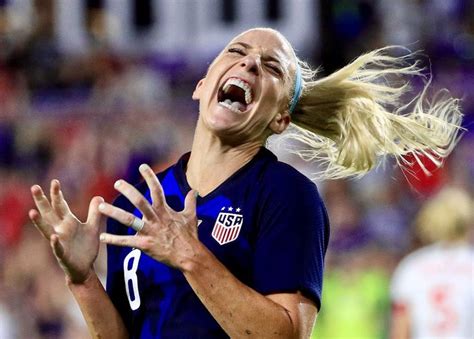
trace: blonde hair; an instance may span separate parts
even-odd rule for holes
[[[468,233],[473,221],[474,202],[471,197],[466,191],[457,188],[449,187],[444,189],[431,199],[425,203],[419,212],[415,220],[415,225],[422,242],[429,243],[443,241],[449,242],[464,239]]]
[[[424,89],[409,99],[404,98],[410,88],[406,77],[414,76],[424,79],[418,62],[408,64],[414,54],[408,53],[402,57],[391,56],[387,53],[401,47],[390,46],[362,55],[346,66],[330,75],[321,79],[315,79],[317,71],[313,71],[307,64],[297,59],[301,70],[303,81],[303,91],[292,117],[292,122],[284,135],[284,139],[296,140],[299,146],[288,150],[308,161],[314,161],[322,165],[322,170],[314,174],[314,178],[323,179],[333,179],[354,176],[361,176],[378,165],[386,155],[394,156],[399,165],[408,167],[407,155],[412,155],[424,171],[428,172],[420,159],[421,156],[429,157],[439,168],[460,138],[462,116],[458,99],[450,97],[446,90],[439,92],[431,101],[427,99],[427,90],[431,80],[425,80]]]

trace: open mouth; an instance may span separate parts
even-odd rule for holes
[[[241,79],[233,77],[231,77],[222,85],[218,92],[218,100],[219,104],[223,106],[236,113],[241,113],[246,111],[253,98],[251,88],[249,84]]]

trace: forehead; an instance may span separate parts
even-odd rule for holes
[[[281,62],[287,66],[289,66],[295,58],[293,50],[290,44],[278,33],[270,30],[259,29],[255,29],[243,33],[234,38],[228,45],[241,42],[249,45],[251,49],[259,50],[262,53],[272,56],[277,57]]]

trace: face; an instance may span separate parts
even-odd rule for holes
[[[290,120],[288,110],[289,94],[292,88],[295,69],[295,58],[293,50],[286,40],[275,31],[262,29],[255,29],[243,33],[232,40],[212,63],[205,78],[199,82],[193,94],[193,99],[200,101],[200,119],[204,126],[212,131],[221,138],[231,138],[239,142],[258,140],[263,140],[271,133],[281,133],[288,125]]]

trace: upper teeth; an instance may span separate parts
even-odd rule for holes
[[[226,93],[230,87],[232,85],[236,86],[244,90],[245,94],[245,98],[246,104],[248,104],[252,101],[252,97],[251,90],[248,84],[245,82],[237,78],[229,78],[225,84],[222,90]]]

